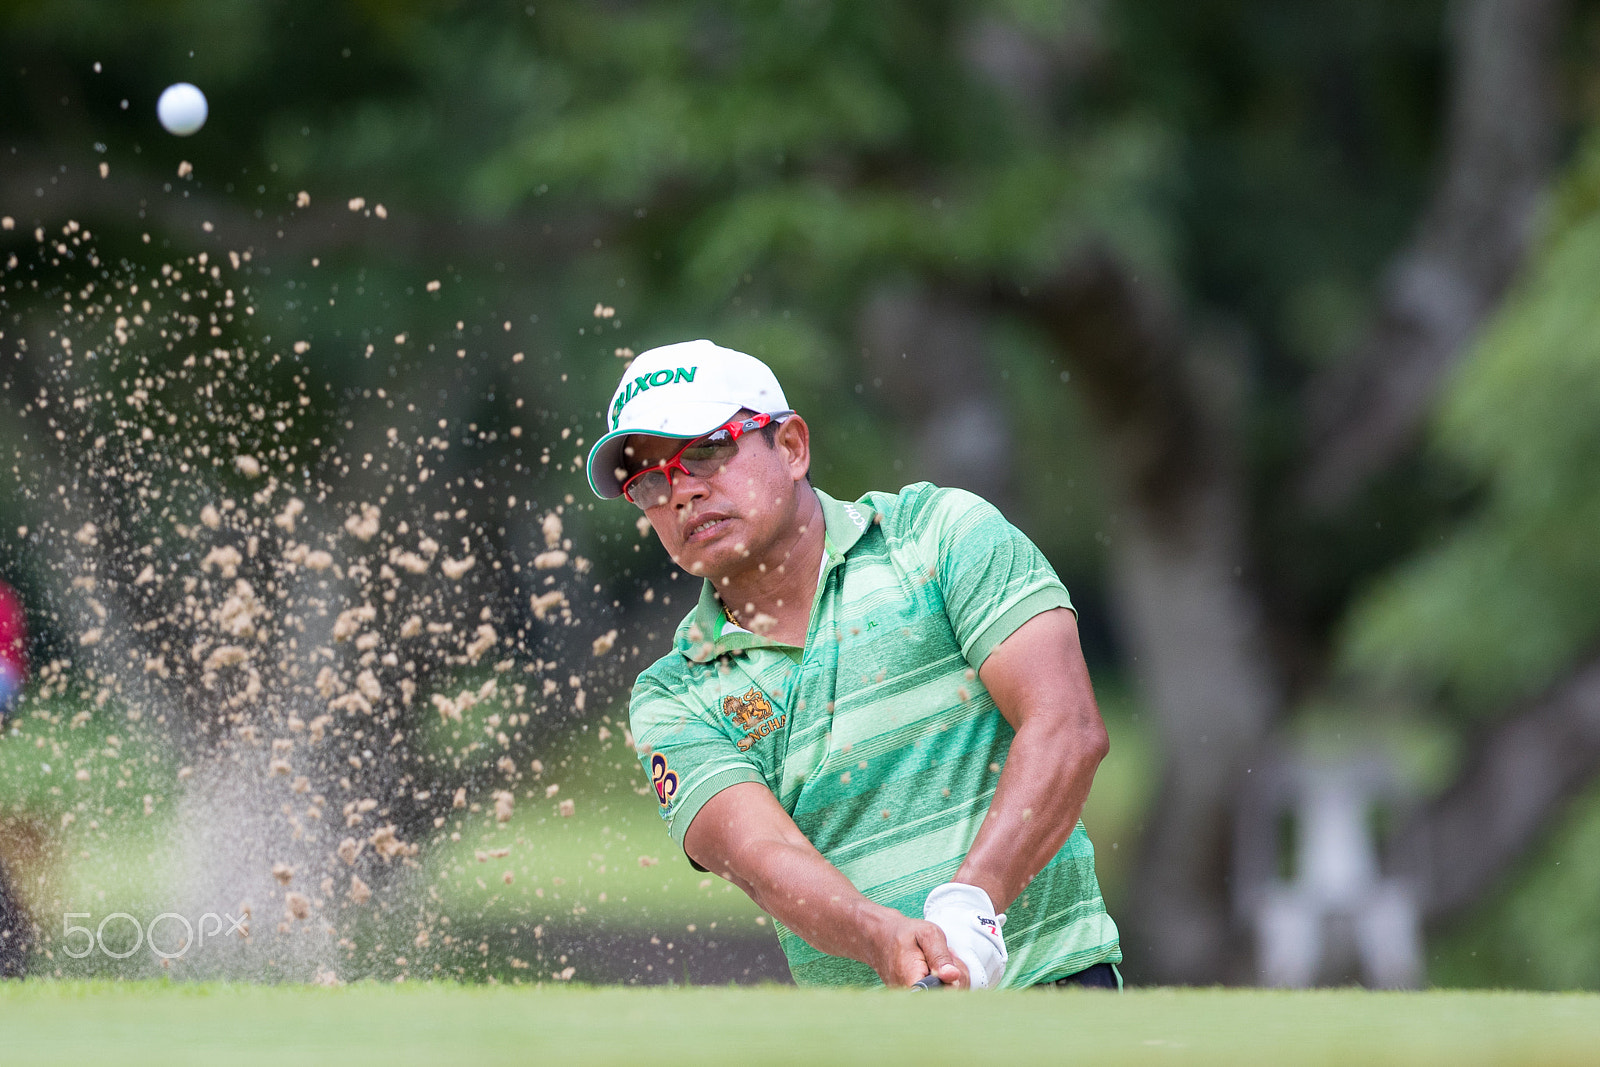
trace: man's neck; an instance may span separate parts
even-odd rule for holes
[[[786,538],[754,566],[712,581],[719,598],[728,609],[737,625],[784,644],[799,647],[804,645],[825,548],[824,517],[816,494],[806,486],[799,496],[794,536]]]

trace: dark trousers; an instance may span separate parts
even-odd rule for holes
[[[1041,983],[1035,988],[1066,988],[1071,987],[1101,989],[1120,990],[1121,986],[1118,973],[1112,964],[1103,962],[1057,980]]]

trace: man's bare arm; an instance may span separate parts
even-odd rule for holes
[[[1065,843],[1077,823],[1098,766],[1110,747],[1079,645],[1075,615],[1062,607],[1035,616],[997,646],[981,666],[978,676],[1016,732],[990,808],[954,880],[984,888],[999,912],[1006,909]]]
[[[966,984],[966,971],[947,948],[944,936],[935,924],[910,918],[869,900],[813,847],[764,785],[744,782],[719,792],[698,811],[685,837],[686,852],[701,865],[741,887],[758,905],[820,951],[867,963],[888,986],[907,986],[933,972],[947,984]]]

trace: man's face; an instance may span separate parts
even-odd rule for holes
[[[717,472],[703,477],[673,470],[669,495],[644,510],[664,548],[679,566],[693,574],[717,579],[763,564],[774,567],[785,559],[798,534],[795,524],[797,484],[803,481],[809,465],[808,430],[800,416],[792,416],[779,427],[771,444],[761,432],[750,432],[737,440],[737,451]],[[625,468],[633,472],[666,461],[684,447],[684,440],[638,435],[629,438],[624,454]]]

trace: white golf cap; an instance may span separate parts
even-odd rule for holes
[[[588,478],[593,491],[604,500],[621,496],[621,469],[626,437],[635,433],[688,440],[707,434],[733,419],[742,408],[765,414],[789,409],[778,381],[769,368],[757,358],[701,339],[663,346],[642,352],[629,364],[613,396],[607,414],[608,432],[594,444],[587,461]]]

